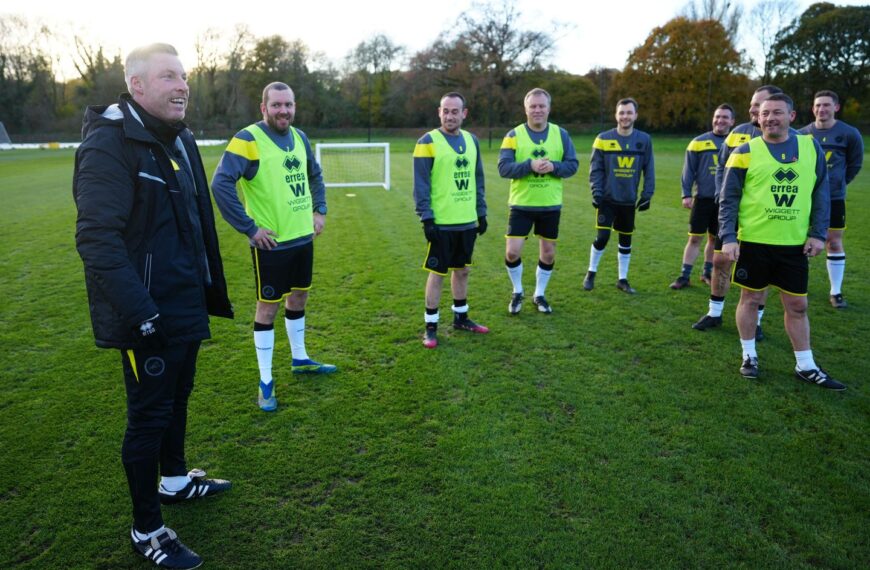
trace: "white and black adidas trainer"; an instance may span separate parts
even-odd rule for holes
[[[230,489],[232,485],[230,481],[218,479],[205,479],[206,472],[200,469],[193,469],[188,474],[192,481],[179,491],[169,491],[161,484],[159,488],[159,497],[161,504],[173,504],[194,499],[208,497]]]
[[[159,567],[180,570],[188,570],[200,567],[203,562],[202,558],[183,544],[177,537],[176,533],[168,528],[164,528],[159,534],[149,539],[138,541],[131,529],[131,542],[133,551],[152,562]]]

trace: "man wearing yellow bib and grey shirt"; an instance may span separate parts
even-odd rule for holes
[[[742,289],[735,317],[743,351],[740,373],[751,380],[759,377],[759,366],[755,337],[758,305],[763,301],[768,286],[778,287],[784,310],[785,328],[792,344],[796,361],[795,374],[798,379],[835,391],[845,390],[845,386],[832,378],[815,363],[810,344],[810,328],[807,314],[808,258],[824,251],[830,209],[829,186],[825,157],[821,147],[812,137],[791,132],[789,127],[795,116],[792,100],[784,93],[770,95],[761,105],[759,115],[762,134],[735,149],[727,161],[720,198],[719,224],[723,255],[735,264],[732,280]]]
[[[273,82],[264,88],[261,106],[263,120],[238,132],[227,146],[211,182],[216,203],[227,222],[249,238],[257,288],[257,302],[254,326],[254,339],[260,375],[258,404],[263,411],[274,411],[277,407],[272,374],[272,358],[274,346],[274,321],[281,301],[285,306],[285,326],[291,347],[293,373],[330,373],[336,371],[335,365],[320,363],[310,359],[305,348],[305,307],[312,279],[314,238],[323,231],[326,212],[325,190],[319,165],[315,160],[306,134],[290,126],[295,116],[295,98],[292,90],[285,83]],[[246,198],[244,207],[239,199],[236,184]]]
[[[452,269],[451,290],[453,295],[454,329],[484,334],[490,330],[468,318],[467,285],[476,235],[482,235],[487,230],[484,176],[478,140],[475,136],[460,128],[467,114],[465,98],[457,92],[450,92],[442,96],[438,110],[441,127],[427,133],[417,141],[414,151],[414,194],[417,214],[422,222],[428,248],[423,268],[429,271],[425,291],[425,329],[423,339],[424,347],[432,349],[437,346],[437,327],[439,320],[439,306],[444,276]]]
[[[510,179],[509,207],[510,211],[506,239],[505,264],[513,289],[508,308],[509,314],[519,314],[525,295],[522,282],[523,266],[521,256],[524,243],[531,231],[539,238],[539,255],[536,273],[536,286],[532,301],[540,313],[551,313],[552,309],[544,294],[553,270],[563,196],[563,180],[576,174],[579,165],[573,143],[565,130],[548,121],[551,105],[551,95],[546,91],[536,87],[527,93],[524,100],[527,122],[509,131],[504,138],[499,155],[498,170],[501,177]]]

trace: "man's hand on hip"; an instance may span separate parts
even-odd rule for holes
[[[258,249],[270,250],[276,246],[277,242],[271,237],[277,234],[273,231],[266,228],[258,228],[257,232],[252,236],[251,240]]]

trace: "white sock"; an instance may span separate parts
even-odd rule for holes
[[[267,330],[255,330],[253,335],[261,381],[267,384],[272,382],[272,365],[274,346],[274,328]]]
[[[181,476],[161,476],[160,486],[165,490],[171,492],[176,492],[181,490],[191,482],[191,478],[187,475]]]
[[[793,351],[796,359],[796,369],[803,371],[812,370],[818,368],[814,361],[812,350],[807,350],[803,351]]]
[[[508,274],[512,284],[514,293],[523,293],[522,277],[523,271],[523,266],[521,261],[520,264],[515,267],[506,267]]]
[[[545,296],[545,292],[553,270],[545,270],[538,266],[536,267],[536,286],[534,294],[534,297],[541,297]]]
[[[629,252],[628,254],[618,253],[618,277],[620,280],[627,279],[629,268],[631,255]]]
[[[712,317],[721,317],[725,304],[724,300],[718,301],[710,299],[708,305],[708,315]]]
[[[748,340],[740,339],[744,359],[745,358],[757,358],[756,346],[756,342],[754,337]]]
[[[305,346],[305,316],[300,318],[291,320],[285,317],[285,326],[290,344],[292,358],[295,360],[305,360],[309,359]]]
[[[151,532],[147,533],[143,533],[133,528],[131,533],[133,537],[136,541],[141,542],[152,538],[157,535],[165,529],[165,525],[163,525],[155,530]]]
[[[830,284],[830,295],[837,295],[841,293],[843,279],[846,261],[844,253],[839,253],[833,258],[829,256],[826,262]]]
[[[757,315],[757,326],[760,326],[764,312],[764,308],[760,307],[758,310]]]
[[[439,312],[434,313],[436,314],[432,314],[424,313],[424,322],[427,323],[433,323],[437,324],[439,322],[440,314]]]
[[[598,266],[605,250],[597,250],[593,245],[590,249],[590,262],[588,270],[592,272],[597,272]]]

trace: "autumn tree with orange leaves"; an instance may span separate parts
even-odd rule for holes
[[[640,104],[639,117],[642,124],[651,129],[680,130],[699,130],[707,127],[715,107],[724,102],[736,104],[738,109],[749,98],[750,88],[747,76],[747,64],[741,53],[736,50],[723,26],[715,20],[693,20],[683,17],[677,17],[652,31],[644,43],[630,52],[625,69],[615,79],[610,91],[611,107],[621,97],[634,97]]]

